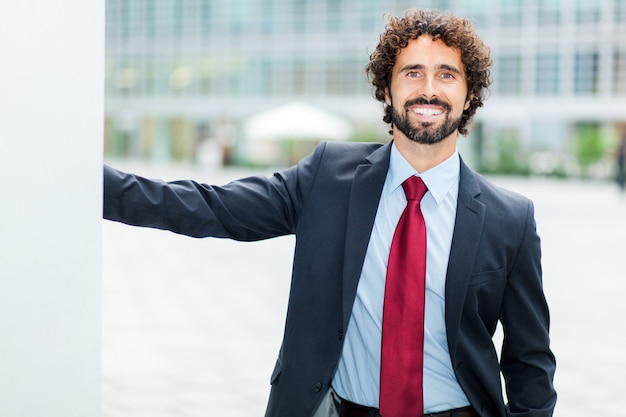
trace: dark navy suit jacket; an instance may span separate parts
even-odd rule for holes
[[[296,241],[292,279],[283,341],[271,381],[272,386],[266,416],[271,417],[308,417],[327,390],[339,358],[379,200],[389,165],[390,144],[321,143],[312,154],[295,166],[276,173],[271,177],[251,177],[218,187],[189,181],[167,182],[149,180],[104,167],[104,218],[129,224],[164,229],[195,237],[222,237],[245,241],[252,241],[295,233]],[[555,360],[549,346],[549,315],[542,287],[540,240],[536,232],[532,202],[521,196],[495,187],[461,163],[458,205],[447,274],[445,316],[451,361],[459,382],[473,406],[482,417],[529,416],[551,416],[556,400],[553,380]],[[499,360],[491,339],[499,320],[502,324],[505,336]],[[508,404],[503,400],[500,374],[506,381]]]

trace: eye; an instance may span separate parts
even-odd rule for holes
[[[410,78],[417,78],[419,75],[419,73],[415,71],[411,71],[407,72],[407,77]]]
[[[441,74],[441,78],[448,80],[454,79],[454,74],[450,72],[445,72]]]

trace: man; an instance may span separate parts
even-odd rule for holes
[[[295,233],[297,239],[284,338],[271,380],[272,387],[266,415],[271,417],[342,416],[488,416],[551,416],[557,398],[552,383],[556,363],[549,347],[549,315],[542,288],[539,239],[536,232],[532,203],[522,196],[496,188],[464,165],[456,150],[457,134],[467,134],[467,124],[483,101],[485,88],[489,85],[490,53],[467,20],[438,13],[411,10],[403,18],[391,18],[367,67],[377,98],[385,107],[384,121],[390,123],[393,140],[387,144],[321,143],[310,157],[270,178],[256,177],[241,179],[219,188],[190,181],[170,182],[152,181],[105,167],[104,217],[129,224],[159,228],[197,237],[212,236],[251,241]],[[409,194],[403,182],[414,182],[417,176],[425,196],[409,199],[417,201],[417,213],[408,224],[401,217]],[[395,245],[396,236],[412,221],[422,238]],[[498,320],[505,334],[499,362],[492,339]],[[417,336],[402,352],[387,341]],[[389,374],[389,368],[406,353],[413,358]],[[417,273],[406,274],[404,263],[418,261]],[[419,296],[405,296],[414,285],[426,285]],[[508,404],[503,399],[500,374],[504,376]],[[411,254],[396,256],[391,254],[404,248]],[[391,293],[400,294],[395,301],[385,301]],[[390,283],[403,278],[399,290]],[[417,305],[422,306],[418,313],[406,313]],[[415,325],[402,324],[408,317]]]

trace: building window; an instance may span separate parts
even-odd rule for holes
[[[146,58],[146,62],[144,64],[144,71],[145,76],[143,78],[144,90],[144,94],[150,96],[154,96],[158,88],[158,81],[157,64],[155,59]]]
[[[494,86],[497,92],[503,95],[515,95],[520,94],[521,88],[521,59],[520,55],[517,54],[513,55],[502,55],[497,60],[497,69],[496,71],[497,75]]]
[[[303,59],[296,59],[293,64],[293,69],[292,82],[293,84],[292,91],[294,95],[301,96],[305,94],[306,88],[306,65]]]
[[[294,32],[298,33],[302,33],[306,32],[307,28],[307,2],[304,0],[295,0],[293,4],[293,26]]]
[[[486,0],[474,0],[476,1],[460,2],[455,6],[459,7],[459,14],[471,20],[477,27],[481,27],[485,25],[487,20],[487,14],[489,10]],[[452,7],[449,1],[443,1],[440,6],[439,2],[431,7],[445,10],[446,9],[450,10]]]
[[[514,27],[518,27],[522,25],[523,13],[525,9],[522,0],[508,0],[505,2],[501,2],[501,26],[507,28]]]
[[[626,22],[626,1],[620,0],[616,0],[614,3],[614,11],[613,15],[616,22]]]
[[[130,96],[135,96],[141,87],[141,74],[140,69],[137,64],[140,61],[135,57],[124,56],[126,57],[121,57],[114,67],[111,80],[115,89],[114,95],[127,97]]]
[[[327,95],[337,95],[341,92],[342,86],[342,63],[338,60],[329,60],[326,64],[326,86],[325,90]]]
[[[536,78],[535,87],[537,95],[556,95],[559,91],[559,57],[558,53],[538,53],[536,61]]]
[[[364,0],[360,3],[361,9],[361,13],[359,18],[360,22],[360,28],[361,32],[370,33],[377,33],[384,22],[383,17],[379,15],[376,11],[379,6],[377,0]]]
[[[574,92],[577,94],[592,94],[598,92],[598,67],[599,57],[597,52],[577,52],[575,56],[574,81]]]
[[[258,18],[262,34],[271,34],[274,28],[274,22],[275,18],[274,13],[274,6],[272,0],[260,0],[259,7],[260,9]]]
[[[120,26],[118,20],[119,12],[117,3],[111,0],[106,2],[105,21],[105,29],[107,41],[117,37],[118,31]]]
[[[292,63],[289,57],[282,57],[280,58],[276,58],[276,65],[274,65],[273,72],[274,81],[272,90],[272,94],[283,96],[291,95],[293,90],[292,79],[293,72]]]
[[[146,35],[148,39],[153,39],[157,36],[156,29],[156,5],[152,2],[147,2],[145,7],[144,14],[145,23],[146,29]]]
[[[169,80],[170,89],[175,93],[182,93],[190,87],[192,83],[193,77],[193,71],[191,66],[184,63],[177,63],[170,73]]]
[[[597,1],[579,0],[576,3],[576,20],[578,24],[593,23],[599,22],[601,14],[601,2]]]
[[[555,26],[559,24],[561,20],[562,0],[546,0],[541,2],[541,5],[537,9],[537,21],[539,25],[544,26]]]
[[[272,72],[274,64],[271,58],[265,56],[260,59],[258,71],[259,71],[259,78],[260,82],[259,87],[259,93],[263,96],[268,96],[272,94]]]
[[[172,20],[173,34],[176,38],[181,38],[183,35],[183,26],[189,22],[184,22],[184,17],[183,5],[181,0],[175,0],[172,6],[172,11],[171,16]]]
[[[327,14],[326,17],[326,30],[331,33],[339,32],[341,28],[341,8],[342,2],[337,0],[327,0],[326,3]]]
[[[212,1],[208,0],[202,0],[200,7],[200,21],[201,31],[202,35],[206,36],[211,33],[211,27],[213,11],[212,8],[213,8]]]
[[[202,96],[207,96],[212,94],[212,76],[213,72],[212,59],[209,57],[203,56],[200,61],[199,89]]]
[[[119,10],[120,10],[119,15],[120,32],[122,39],[127,39],[130,37],[131,27],[131,9],[130,5],[129,0],[121,0]]]
[[[614,55],[614,72],[613,70],[614,78],[613,82],[614,88],[614,93],[620,95],[626,95],[626,49],[622,50],[617,50]]]
[[[159,38],[167,38],[171,37],[172,33],[172,29],[171,12],[168,8],[164,6],[162,7],[156,6],[154,16],[154,22],[156,37]]]

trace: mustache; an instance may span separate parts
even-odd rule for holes
[[[451,107],[449,103],[443,101],[437,98],[435,98],[428,100],[422,97],[412,99],[404,103],[404,107],[408,112],[409,107],[417,105],[432,105],[439,106],[443,108],[447,111],[451,111]]]

